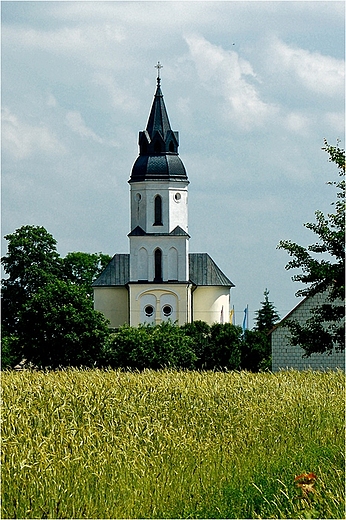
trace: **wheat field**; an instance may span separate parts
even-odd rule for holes
[[[156,371],[131,372],[90,370],[68,370],[52,372],[2,372],[2,518],[334,518],[344,518],[344,438],[345,376],[343,372],[284,371],[279,373]],[[311,492],[303,493],[294,483],[295,476],[311,472],[316,475],[316,483]]]

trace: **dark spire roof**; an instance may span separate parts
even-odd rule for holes
[[[156,68],[158,68],[157,86],[145,131],[139,132],[139,156],[135,162],[131,174],[130,183],[147,180],[187,180],[187,176],[185,168],[178,154],[179,138],[178,132],[172,130],[170,124],[161,89],[160,69],[162,67],[159,62]]]
[[[147,123],[146,130],[151,138],[151,140],[157,131],[161,136],[164,140],[168,131],[172,132],[167,112],[164,101],[163,96],[160,85],[160,79],[158,76],[157,81],[157,87],[148,121]]]

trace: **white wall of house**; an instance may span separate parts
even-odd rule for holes
[[[286,318],[298,321],[303,324],[311,317],[311,310],[326,301],[326,296],[323,294],[318,294],[313,297],[304,299],[271,333],[272,351],[272,370],[275,372],[281,369],[293,369],[302,370],[309,369],[322,370],[335,369],[339,368],[345,370],[345,353],[333,351],[331,355],[324,353],[317,353],[313,354],[309,357],[302,357],[306,353],[300,346],[292,346],[289,341],[290,335],[289,329],[285,325]]]

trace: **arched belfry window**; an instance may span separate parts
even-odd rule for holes
[[[173,141],[170,141],[169,146],[169,150],[170,152],[174,152],[175,151],[174,146],[174,145]]]
[[[155,267],[155,274],[154,281],[157,282],[162,282],[162,253],[161,249],[157,248],[154,253]]]
[[[162,149],[161,148],[161,143],[158,141],[156,141],[154,145],[154,152],[157,153],[161,153]]]
[[[160,195],[156,195],[155,197],[154,204],[154,225],[157,226],[162,226],[162,199]]]

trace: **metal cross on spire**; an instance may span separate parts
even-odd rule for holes
[[[160,69],[164,67],[160,64],[160,62],[159,60],[156,66],[155,64],[155,69],[156,67],[158,71],[157,80],[159,86],[159,84],[161,79],[160,76]]]

